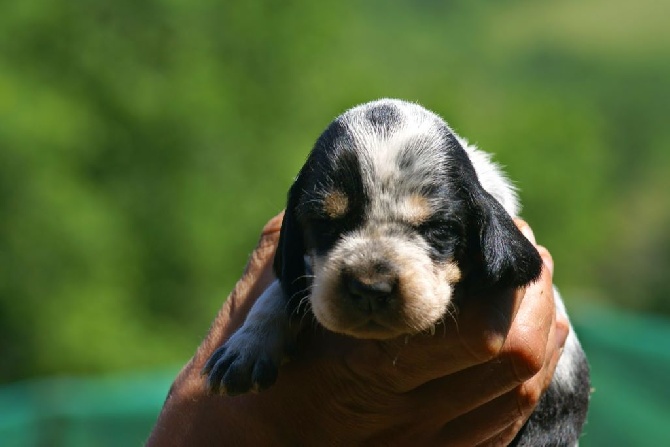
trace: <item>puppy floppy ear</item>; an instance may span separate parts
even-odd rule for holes
[[[542,260],[538,252],[530,241],[519,230],[510,216],[496,199],[480,187],[478,192],[471,198],[474,206],[474,229],[476,233],[471,235],[470,239],[474,249],[475,264],[480,263],[477,270],[483,274],[484,284],[497,288],[525,286],[540,277],[542,266]]]
[[[303,232],[297,217],[297,209],[300,196],[302,192],[302,174],[299,174],[289,191],[285,213],[283,219],[273,265],[274,272],[280,282],[287,299],[291,303],[298,303],[308,292],[308,285],[306,274],[304,257],[306,253]]]

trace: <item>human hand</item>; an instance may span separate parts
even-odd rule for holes
[[[556,321],[551,277],[552,261],[547,249],[538,248],[546,264],[541,279],[524,290],[511,291],[498,297],[470,297],[458,307],[457,321],[447,315],[443,325],[434,336],[420,335],[388,341],[357,340],[331,333],[308,323],[297,355],[281,369],[277,383],[267,391],[234,397],[208,395],[200,371],[207,359],[242,323],[252,304],[273,279],[271,266],[281,221],[281,214],[269,222],[242,278],[216,318],[208,336],[174,382],[148,445],[217,445],[223,442],[230,445],[417,445],[504,445],[511,441],[531,413],[541,394],[549,384],[568,330],[567,320]],[[530,230],[526,223],[516,221],[525,234]]]

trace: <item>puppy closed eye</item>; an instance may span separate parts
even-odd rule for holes
[[[462,227],[453,221],[445,220],[431,220],[423,224],[418,228],[419,232],[429,244],[441,254],[447,254],[447,252],[453,252],[457,247],[459,241],[463,240],[463,232]]]
[[[310,230],[307,232],[309,240],[309,245],[315,248],[319,253],[323,253],[329,250],[340,238],[344,230],[343,222],[342,219],[333,219],[321,217],[314,217],[309,220],[307,227]]]

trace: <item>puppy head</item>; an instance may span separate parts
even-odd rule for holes
[[[539,277],[541,261],[535,248],[523,237],[501,205],[481,186],[469,157],[449,127],[439,117],[417,105],[394,100],[381,100],[353,108],[334,120],[319,138],[290,191],[275,262],[275,270],[287,295],[297,302],[307,296],[317,321],[330,330],[361,338],[385,339],[426,330],[435,325],[446,312],[456,285],[463,281],[493,289],[525,285]]]

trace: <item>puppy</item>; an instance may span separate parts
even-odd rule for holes
[[[303,313],[312,311],[317,321],[328,330],[363,339],[386,339],[433,330],[459,296],[467,298],[467,291],[495,291],[528,285],[540,276],[542,261],[535,248],[519,231],[511,218],[520,210],[514,188],[488,156],[457,136],[441,118],[421,106],[397,100],[381,100],[357,106],[335,119],[320,136],[290,190],[274,264],[277,280],[265,291],[252,308],[243,326],[210,358],[204,369],[210,390],[231,395],[267,388],[275,382],[282,359],[293,347]],[[581,347],[572,330],[551,384],[534,413],[512,444],[520,446],[576,446],[586,414],[590,387],[588,367]],[[555,293],[558,312],[565,312],[559,293]]]

